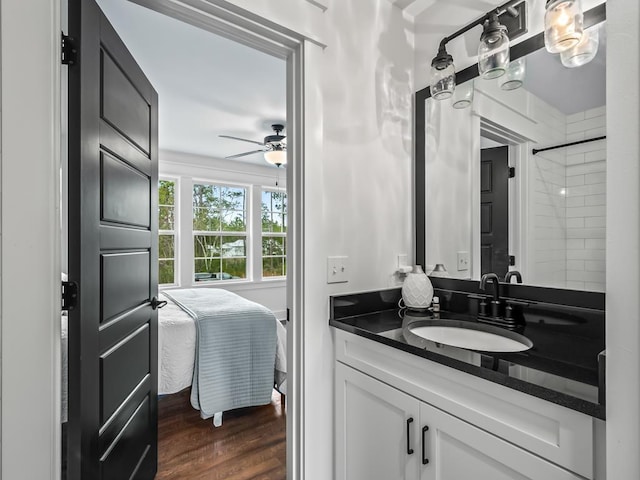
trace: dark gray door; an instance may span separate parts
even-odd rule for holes
[[[502,280],[509,269],[508,211],[508,183],[509,179],[508,146],[481,149],[481,173],[480,178],[481,186],[481,274],[492,272],[496,273]]]
[[[69,0],[69,34],[78,46],[78,59],[69,69],[69,280],[79,283],[79,305],[69,314],[69,421],[67,427],[67,478],[75,480],[149,480],[154,478],[157,467],[157,312],[154,307],[157,290],[157,94],[94,0]]]

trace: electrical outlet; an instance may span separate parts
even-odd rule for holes
[[[327,258],[327,283],[339,283],[348,282],[348,272],[349,274],[348,265],[348,256],[331,256]]]
[[[469,270],[470,262],[469,252],[467,251],[460,251],[458,252],[457,253],[457,263],[458,265],[457,270],[460,271],[467,271]]]

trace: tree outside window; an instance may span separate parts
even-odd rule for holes
[[[247,189],[243,187],[236,187],[214,184],[193,184],[193,226],[194,248],[194,281],[199,282],[239,279],[247,278]]]
[[[175,181],[169,180],[160,180],[158,188],[159,196],[159,252],[158,269],[159,271],[158,284],[175,284],[176,263],[175,258],[175,195],[176,186]]]
[[[261,210],[262,226],[262,273],[263,277],[282,277],[286,276],[286,243],[287,221],[287,198],[286,193],[279,191],[262,190],[262,206]]]

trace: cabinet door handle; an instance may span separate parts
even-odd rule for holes
[[[406,420],[406,428],[407,448],[407,454],[410,455],[414,453],[414,451],[411,447],[410,434],[410,427],[414,420],[412,416]]]
[[[429,462],[429,460],[430,459],[426,458],[426,436],[425,434],[429,431],[429,427],[425,425],[422,429],[422,464],[426,466]]]

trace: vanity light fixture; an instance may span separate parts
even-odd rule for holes
[[[561,62],[565,67],[572,68],[583,66],[595,58],[598,50],[599,42],[599,32],[597,26],[583,32],[581,41],[574,47],[560,53]]]
[[[582,38],[583,32],[583,13],[581,0],[547,0],[545,9],[546,9],[544,20],[544,37],[546,49],[551,53],[560,53],[576,46]]]
[[[499,16],[507,12],[513,17],[519,17],[520,13],[525,11],[525,0],[509,0],[509,1],[463,27],[451,35],[442,39],[439,46],[438,52],[431,62],[431,69],[430,92],[433,99],[440,100],[451,98],[456,88],[455,68],[452,56],[446,51],[446,44],[450,41],[477,26],[482,25],[483,30],[478,51],[478,61],[480,73],[484,78],[496,78],[504,74],[509,64],[509,37],[507,27],[501,24]],[[525,17],[524,13],[521,17],[520,33],[526,31]],[[458,108],[463,108],[468,105],[461,104]]]
[[[485,79],[491,79],[503,76],[509,66],[510,56],[510,44],[506,27],[500,23],[498,16],[496,12],[492,12],[484,22],[483,30],[478,49],[478,67],[480,76]]]
[[[509,66],[505,75],[499,78],[499,82],[500,88],[507,91],[514,90],[521,87],[523,85],[526,72],[526,62],[525,57],[521,57],[516,60],[512,61]]]
[[[430,89],[432,97],[437,100],[442,100],[452,97],[456,85],[455,76],[455,67],[453,63],[453,57],[447,53],[444,41],[440,45],[437,56],[433,58],[431,65],[431,82]]]
[[[472,79],[457,86],[454,92],[452,100],[452,104],[453,108],[458,109],[463,109],[471,106],[473,101],[474,93],[474,80]]]

